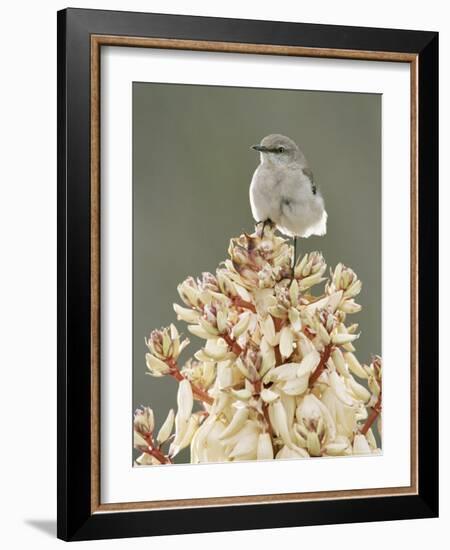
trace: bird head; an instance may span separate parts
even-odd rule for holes
[[[306,163],[305,159],[303,154],[295,142],[288,137],[280,134],[270,134],[262,139],[261,144],[253,145],[252,148],[261,153],[261,162],[270,162],[278,164],[290,164],[294,162],[298,162],[302,164]]]

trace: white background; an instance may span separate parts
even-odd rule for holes
[[[66,6],[61,2],[49,0],[39,4],[26,1],[3,8],[2,84],[0,90],[1,151],[0,176],[2,195],[0,202],[1,276],[1,394],[2,452],[0,456],[0,508],[2,546],[15,549],[31,545],[35,548],[50,548],[64,543],[54,540],[56,504],[56,129],[56,10]],[[324,0],[320,3],[282,3],[266,0],[228,1],[226,5],[203,1],[187,3],[182,1],[146,2],[109,0],[95,2],[77,2],[78,7],[133,10],[233,17],[286,20],[338,24],[440,30],[441,98],[450,97],[450,35],[445,3],[434,0],[426,2],[411,1],[407,4],[380,0],[371,8],[362,2]],[[441,470],[441,519],[369,524],[301,528],[251,532],[211,534],[157,538],[151,541],[153,549],[224,547],[252,545],[261,549],[293,545],[341,548],[360,544],[366,549],[400,545],[413,549],[422,548],[448,535],[450,508],[448,467]],[[442,153],[441,188],[442,275],[449,268],[448,255],[444,251],[449,231],[449,167],[445,161],[450,145],[448,101],[441,101],[441,148]],[[448,425],[443,421],[449,416],[448,401],[443,392],[450,382],[449,368],[441,368],[441,462],[449,461]],[[141,547],[150,541],[134,540],[84,543],[83,548],[106,545],[110,548]],[[449,301],[448,285],[441,288],[441,313]],[[449,327],[442,314],[441,336],[443,341]]]
[[[410,485],[410,457],[410,354],[399,350],[409,350],[410,284],[391,285],[392,265],[396,265],[396,280],[410,281],[410,210],[410,70],[408,65],[400,63],[377,63],[369,61],[285,58],[280,65],[280,57],[111,47],[102,53],[102,183],[102,211],[109,213],[102,220],[102,266],[101,419],[101,502],[107,503],[223,496],[285,493],[401,486]],[[382,321],[384,374],[383,395],[383,454],[376,456],[327,460],[242,462],[233,464],[178,465],[173,468],[131,468],[129,446],[123,444],[131,438],[129,413],[132,409],[132,330],[132,135],[131,114],[133,81],[179,82],[197,84],[345,91],[383,94],[382,103],[382,197],[383,236],[382,243]]]

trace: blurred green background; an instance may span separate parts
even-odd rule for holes
[[[185,323],[177,322],[172,306],[173,302],[181,303],[176,290],[177,285],[188,276],[214,270],[226,256],[229,239],[253,228],[248,189],[260,156],[249,147],[271,132],[290,136],[304,151],[325,200],[328,217],[327,236],[299,240],[299,252],[321,251],[330,267],[340,261],[354,269],[364,284],[358,300],[364,308],[352,318],[360,324],[361,336],[356,344],[359,361],[368,362],[372,353],[381,353],[381,95],[369,94],[143,83],[134,82],[133,89],[133,401],[134,406],[149,405],[154,409],[158,429],[170,408],[176,408],[176,382],[170,378],[156,378],[146,375],[144,338],[151,330],[174,322],[186,334]],[[184,359],[197,350],[201,342],[190,335],[191,344],[184,353]],[[176,462],[189,462],[189,453],[188,449],[177,456]]]

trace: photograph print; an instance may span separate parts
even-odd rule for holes
[[[381,134],[381,94],[133,82],[132,99],[133,173],[133,412],[132,460],[135,467],[264,460],[352,459],[382,453]]]

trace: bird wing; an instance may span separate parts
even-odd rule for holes
[[[307,167],[303,168],[302,167],[302,171],[305,176],[310,180],[311,184],[312,193],[316,196],[317,188],[314,181],[314,177],[313,173],[311,169]]]

